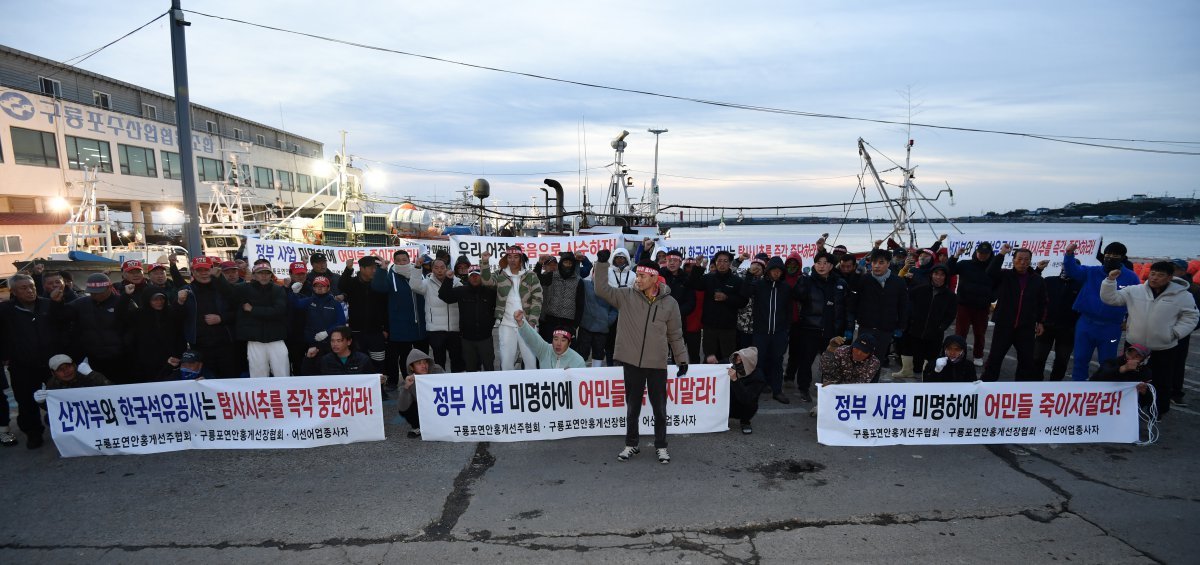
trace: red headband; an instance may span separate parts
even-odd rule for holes
[[[569,341],[573,340],[572,334],[566,330],[561,329],[553,331],[553,337],[563,337]]]
[[[660,274],[658,270],[648,266],[638,266],[636,270],[637,274],[644,274],[651,275],[656,277]]]

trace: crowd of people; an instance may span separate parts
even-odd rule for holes
[[[1055,357],[1048,378],[1136,380],[1154,384],[1160,415],[1184,401],[1183,377],[1190,336],[1200,323],[1200,286],[1187,281],[1187,263],[1166,261],[1152,264],[1145,282],[1132,270],[1123,244],[1107,244],[1096,266],[1083,266],[1069,246],[1060,275],[1044,278],[1030,251],[983,243],[950,256],[942,246],[945,235],[928,249],[908,249],[882,240],[866,253],[850,253],[843,245],[827,249],[823,235],[809,264],[797,252],[783,258],[718,251],[713,257],[690,257],[646,239],[631,253],[623,248],[599,251],[596,262],[569,252],[532,261],[518,245],[505,249],[494,268],[487,252],[476,266],[465,256],[412,257],[403,249],[387,259],[368,255],[335,274],[322,253],[290,265],[287,279],[277,277],[267,259],[224,261],[210,257],[193,258],[188,279],[173,265],[125,261],[117,283],[104,273],[91,274],[77,292],[68,272],[48,272],[39,263],[9,279],[10,299],[0,304],[0,351],[19,410],[17,424],[29,448],[41,447],[45,431],[41,409],[47,389],[185,379],[380,373],[385,396],[394,395],[414,437],[420,437],[420,418],[412,393],[413,374],[620,365],[625,373],[629,427],[620,461],[639,453],[638,420],[645,390],[654,416],[657,460],[667,464],[666,387],[668,364],[685,374],[690,363],[729,363],[731,415],[749,435],[761,396],[783,403],[812,402],[812,385],[890,381],[963,382],[999,380],[1009,351],[1016,350],[1014,381],[1044,380],[1051,351]],[[0,445],[16,445],[6,398],[0,405]],[[984,337],[990,321],[993,328],[990,345]]]

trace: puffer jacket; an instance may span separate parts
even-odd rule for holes
[[[1143,344],[1152,351],[1161,351],[1176,346],[1179,340],[1191,333],[1196,326],[1200,314],[1190,293],[1188,282],[1177,277],[1156,297],[1147,283],[1119,288],[1119,282],[1105,278],[1100,287],[1100,297],[1108,305],[1126,307],[1129,311],[1126,342]]]
[[[815,274],[799,277],[794,287],[794,297],[800,313],[797,324],[807,332],[820,332],[826,342],[834,337],[842,335],[846,328],[846,306],[848,290],[846,282],[837,275],[834,270],[826,278]]]
[[[781,276],[778,280],[771,280],[770,273],[773,269],[785,274],[783,262],[779,257],[770,259],[764,276],[745,283],[744,293],[750,297],[753,305],[753,334],[770,335],[788,332],[791,324],[794,290],[787,282],[785,277]]]
[[[315,295],[311,297],[301,297],[295,301],[296,315],[303,318],[303,328],[300,336],[303,342],[309,345],[319,343],[314,337],[320,332],[327,332],[346,323],[345,311],[341,303],[337,302],[331,292],[323,295]],[[327,342],[327,336],[321,343]]]
[[[618,247],[612,254],[610,261],[610,269],[609,273],[608,284],[614,288],[623,288],[632,287],[635,279],[634,264],[629,259],[629,252],[623,247]],[[613,267],[611,263],[618,256],[624,257],[627,261],[626,265],[621,268]]]
[[[478,341],[491,338],[496,319],[494,314],[496,305],[496,289],[481,284],[477,287],[473,287],[469,283],[461,285],[457,284],[458,280],[456,276],[454,281],[448,280],[443,282],[437,296],[443,301],[457,306],[459,313],[459,326],[463,340]]]
[[[237,311],[236,332],[238,339],[249,342],[268,343],[285,340],[287,336],[287,320],[288,308],[286,292],[278,285],[270,283],[264,285],[253,281],[235,286],[238,307]],[[251,310],[247,313],[242,305],[251,304]]]
[[[73,323],[68,349],[73,358],[80,359],[85,356],[94,359],[116,359],[124,357],[123,342],[123,334],[119,308],[121,299],[115,292],[108,299],[99,303],[93,300],[90,294],[85,294],[68,304],[52,303],[52,312],[61,311],[55,318],[67,323]]]
[[[670,295],[670,286],[659,284],[659,294],[652,300],[632,287],[619,289],[609,286],[609,263],[596,263],[594,268],[595,288],[597,295],[619,310],[614,359],[636,367],[666,369],[668,346],[674,359],[688,359],[688,353],[682,338],[682,325],[677,302]]]
[[[442,285],[432,274],[421,277],[419,269],[411,265],[397,266],[398,272],[409,280],[410,287],[414,293],[424,296],[424,315],[427,332],[460,332],[460,322],[459,305],[445,302],[439,296],[439,292]],[[461,286],[459,279],[448,272],[446,277],[452,280],[452,285]]]
[[[853,321],[857,322],[860,328],[889,332],[906,327],[909,314],[908,293],[907,285],[896,274],[890,274],[882,286],[871,274],[864,274],[858,280],[858,284],[855,290],[854,304],[851,309]],[[852,328],[849,321],[846,330]]]
[[[672,290],[672,295],[676,300],[679,305],[682,318],[686,319],[696,307],[696,301],[694,292],[685,290],[687,282],[688,275],[684,270],[680,269],[677,273],[672,273],[668,268],[664,267],[660,269],[660,274]],[[610,270],[610,278],[612,274]]]

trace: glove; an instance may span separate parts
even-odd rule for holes
[[[901,338],[903,334],[903,330],[898,329],[893,331],[893,338],[895,339],[899,339]]]
[[[946,366],[948,362],[948,357],[940,357],[935,362],[935,372],[941,373]]]
[[[33,395],[35,402],[40,404],[44,404],[48,396],[48,392],[44,384],[43,384],[42,388],[34,392]]]
[[[597,252],[597,263],[607,263],[611,255],[611,251],[606,249],[602,249]]]
[[[296,294],[300,293],[300,292],[303,287],[303,283],[299,282],[298,282],[291,284],[291,288],[292,292]]]
[[[848,331],[844,332],[843,336],[847,342],[852,341],[854,334],[855,333],[851,330],[846,330]]]
[[[677,373],[677,377],[682,377],[686,375],[688,371],[688,363],[680,363],[677,367],[678,371]]]
[[[317,342],[322,342],[328,337],[328,333],[325,331],[321,331],[314,335],[314,340]]]

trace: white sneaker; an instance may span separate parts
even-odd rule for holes
[[[627,461],[631,457],[640,453],[640,449],[637,447],[633,447],[625,446],[622,451],[618,454],[617,459],[622,462]]]
[[[975,358],[973,362],[976,367],[983,367],[985,361],[981,358]]]
[[[15,446],[19,443],[15,435],[9,431],[4,431],[0,433],[0,445],[7,447]]]
[[[670,457],[666,448],[660,448],[656,449],[656,453],[658,461],[663,464],[670,464]]]

